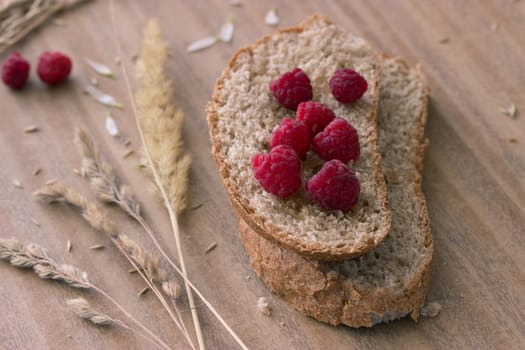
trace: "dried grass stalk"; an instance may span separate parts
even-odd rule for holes
[[[173,105],[173,96],[174,88],[171,80],[166,77],[164,70],[169,51],[167,44],[161,37],[160,27],[157,21],[152,20],[147,25],[144,31],[140,58],[136,64],[136,74],[141,87],[136,94],[136,104],[147,148],[153,162],[153,166],[160,179],[170,203],[179,215],[187,206],[188,173],[191,162],[191,157],[184,148],[182,133],[184,118],[182,111]]]
[[[72,265],[66,264],[60,264],[50,257],[47,251],[43,248],[33,243],[25,246],[14,238],[10,239],[0,239],[0,260],[4,260],[9,261],[11,265],[22,268],[32,268],[35,273],[42,279],[50,279],[60,281],[74,288],[87,289],[92,287],[88,279],[88,273]]]
[[[0,9],[0,54],[1,54],[36,28],[60,11],[74,6],[88,0],[16,0],[6,3],[8,4]]]
[[[182,253],[178,223],[176,212],[175,203],[170,203],[170,197],[164,189],[164,184],[161,176],[157,173],[155,163],[154,157],[150,152],[143,127],[141,124],[143,118],[140,116],[138,104],[134,98],[129,77],[125,65],[121,66],[123,76],[129,96],[132,108],[139,134],[144,150],[147,162],[152,172],[155,184],[161,193],[161,196],[167,208],[176,244],[181,267],[180,269],[173,265],[174,268],[184,280],[185,287],[192,312],[192,316],[200,348],[204,350],[204,345],[202,335],[202,331],[196,311],[192,290],[199,296],[208,308],[240,346],[243,350],[249,349],[212,305],[202,294],[188,278]],[[154,46],[160,43],[162,47],[166,48],[166,44],[162,40],[160,36],[160,29],[157,21],[150,21],[145,30],[145,42],[141,55],[151,52],[155,52],[157,50],[148,50],[148,46],[151,42]],[[110,11],[114,34],[116,48],[119,56],[122,56],[122,48],[118,39],[119,35],[116,20],[115,8],[113,0],[110,0]],[[166,59],[165,50],[159,62],[165,63]],[[142,62],[149,62],[151,59],[146,59]],[[143,71],[143,76],[147,71]],[[173,135],[168,135],[169,139]],[[158,69],[158,66],[152,68]]]
[[[81,174],[85,177],[89,178],[92,187],[95,191],[99,199],[105,202],[117,204],[123,209],[131,215],[140,215],[140,205],[130,187],[122,184],[111,165],[101,160],[98,149],[90,136],[82,128],[77,128],[75,134],[75,143],[81,155],[82,161]]]
[[[185,327],[177,318],[160,292],[153,282],[156,281],[161,284],[166,281],[171,281],[167,272],[160,264],[158,259],[148,253],[137,243],[125,235],[119,233],[117,226],[94,204],[86,199],[82,194],[60,182],[56,181],[46,185],[35,192],[34,195],[40,199],[49,202],[62,202],[76,207],[79,209],[82,216],[93,228],[106,234],[142,277],[150,289],[154,292],[170,315],[177,326],[181,330],[193,349],[192,341],[187,332],[184,334]]]
[[[47,250],[37,244],[31,243],[25,246],[16,239],[12,238],[10,239],[0,239],[0,260],[6,260],[13,266],[24,268],[32,268],[37,275],[43,279],[50,279],[62,282],[73,288],[86,289],[93,289],[102,295],[122,311],[122,313],[138,326],[145,333],[142,334],[119,321],[118,324],[167,350],[172,349],[130,314],[117,302],[108,294],[103,290],[89,281],[86,272],[72,265],[66,264],[60,264],[51,258]],[[93,317],[92,322],[104,322],[101,312],[97,315],[92,313]],[[143,335],[147,334],[150,338]],[[87,309],[84,313],[86,316]]]

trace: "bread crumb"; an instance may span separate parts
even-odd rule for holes
[[[420,313],[421,316],[426,317],[430,317],[432,318],[438,316],[442,308],[442,307],[439,303],[435,302],[430,302],[421,308]]]
[[[260,312],[266,316],[270,316],[272,310],[266,298],[267,297],[260,297],[257,302],[257,307]]]

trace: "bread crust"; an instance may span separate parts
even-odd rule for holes
[[[365,288],[336,273],[329,264],[303,257],[290,250],[281,247],[267,240],[252,230],[250,226],[240,219],[240,236],[250,257],[252,267],[267,285],[283,299],[303,314],[333,325],[343,324],[353,327],[369,327],[375,324],[408,315],[417,322],[420,309],[423,305],[428,291],[431,277],[431,263],[433,251],[433,245],[425,198],[421,188],[421,174],[425,149],[424,128],[427,118],[428,84],[418,65],[414,71],[424,86],[420,101],[421,110],[416,125],[418,146],[413,160],[414,168],[413,184],[417,203],[419,207],[419,219],[426,252],[414,273],[407,277],[402,293],[396,293],[385,287]],[[399,58],[391,58],[385,55],[384,59],[390,59],[408,68],[407,64]]]
[[[239,49],[233,56],[217,81],[212,98],[206,108],[213,154],[217,162],[221,179],[228,193],[232,204],[238,215],[258,234],[281,246],[292,250],[304,256],[314,259],[326,261],[341,261],[362,255],[377,246],[386,236],[390,230],[391,215],[388,203],[386,184],[380,168],[380,155],[377,144],[377,131],[375,127],[371,132],[368,141],[372,149],[374,169],[372,176],[378,187],[377,200],[385,224],[378,228],[377,233],[373,238],[359,240],[356,244],[337,247],[329,246],[314,242],[305,242],[289,234],[266,222],[264,216],[258,214],[239,193],[235,184],[231,181],[227,163],[221,153],[221,141],[218,135],[218,118],[217,110],[219,103],[219,93],[224,87],[224,82],[235,68],[239,57],[246,54],[250,55],[257,46],[263,45],[275,36],[285,33],[299,33],[305,30],[308,26],[317,21],[323,21],[328,24],[332,24],[331,20],[321,15],[315,15],[308,18],[297,26],[279,30],[258,40],[252,45]],[[379,86],[380,67],[377,68],[376,74],[368,88],[378,92]],[[377,108],[372,108],[367,118],[375,124],[377,116]],[[378,106],[379,93],[375,93],[372,105]],[[376,56],[380,60],[378,52]]]

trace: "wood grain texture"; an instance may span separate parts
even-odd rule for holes
[[[376,1],[362,2],[334,1],[246,1],[242,7],[230,7],[227,1],[116,1],[121,44],[126,54],[121,61],[131,70],[131,56],[138,51],[141,31],[148,18],[158,17],[173,54],[167,72],[177,85],[174,99],[186,114],[185,139],[194,159],[191,174],[190,205],[204,204],[180,217],[189,276],[251,349],[522,349],[525,345],[525,108],[523,58],[525,54],[525,1]],[[238,236],[236,220],[212,159],[204,110],[216,79],[234,51],[273,30],[262,21],[268,8],[277,6],[282,26],[291,25],[317,11],[329,16],[341,27],[365,37],[377,48],[422,65],[431,86],[430,112],[426,133],[430,141],[425,162],[424,181],[435,244],[432,282],[428,301],[438,301],[444,308],[436,319],[423,319],[417,324],[407,319],[369,329],[334,328],[303,317],[270,294],[250,268]],[[71,55],[75,64],[72,78],[64,85],[49,90],[39,82],[33,69],[28,88],[16,93],[0,87],[0,189],[0,237],[13,237],[42,244],[64,260],[88,270],[91,280],[107,291],[175,348],[188,348],[153,295],[136,296],[143,286],[138,276],[127,274],[128,265],[104,236],[91,230],[69,207],[39,204],[30,193],[50,178],[59,178],[88,194],[87,183],[71,171],[80,164],[72,142],[74,126],[82,125],[94,136],[106,158],[115,165],[120,176],[137,190],[147,217],[159,233],[160,241],[172,256],[176,256],[167,216],[151,191],[149,183],[137,168],[138,156],[123,159],[124,145],[106,133],[103,120],[107,109],[82,94],[82,88],[94,74],[82,61],[82,56],[109,64],[118,73],[120,68],[113,63],[116,54],[107,2],[98,0],[62,15],[65,27],[48,23],[15,47],[36,66],[37,57],[43,50],[61,50]],[[146,349],[151,345],[122,330],[96,328],[75,317],[65,308],[65,299],[80,294],[62,285],[37,279],[30,272],[19,270],[2,263],[0,267],[0,349]],[[100,87],[125,104],[125,110],[113,112],[122,134],[131,139],[137,152],[139,143],[122,79],[110,80],[99,76]],[[236,28],[233,41],[191,55],[184,50],[191,41],[215,33],[231,12]],[[235,349],[236,345],[204,306],[198,307],[208,349]],[[126,233],[152,248],[140,230],[115,208],[106,209]],[[120,314],[95,293],[79,293],[101,309],[122,319]],[[274,310],[271,317],[262,316],[255,306],[260,295],[268,297]],[[515,103],[519,110],[516,120],[499,113],[498,107]],[[33,123],[42,129],[35,134],[24,134],[24,129]],[[106,250],[89,250],[89,245],[106,244]],[[219,244],[210,254],[203,253],[213,241]],[[12,186],[12,178],[20,179],[23,189]],[[74,243],[71,253],[65,251],[68,238]],[[37,167],[44,169],[37,177],[32,174]],[[31,216],[42,224],[39,228],[30,221]],[[448,43],[439,43],[444,36],[450,38]],[[491,30],[492,23],[499,23],[496,31]]]

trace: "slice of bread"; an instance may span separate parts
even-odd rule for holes
[[[382,165],[387,181],[392,213],[392,227],[386,239],[374,250],[354,260],[327,263],[307,259],[289,250],[283,249],[257,234],[241,220],[240,225],[241,237],[250,256],[252,266],[269,287],[300,312],[304,314],[334,325],[342,323],[352,327],[370,326],[382,322],[386,322],[409,314],[416,321],[427,294],[430,278],[433,247],[425,199],[421,189],[421,174],[424,152],[423,131],[427,114],[427,86],[420,69],[410,69],[402,60],[395,58],[385,58],[380,86],[380,104],[378,120],[379,144],[382,151]]]
[[[222,179],[235,209],[253,230],[280,245],[312,258],[329,261],[342,260],[360,255],[376,246],[383,240],[390,228],[391,216],[388,205],[385,181],[380,169],[380,157],[377,145],[376,113],[379,95],[378,81],[380,74],[381,58],[364,40],[350,35],[338,29],[325,17],[313,16],[298,26],[278,31],[259,40],[251,46],[239,50],[233,57],[217,82],[213,96],[207,108],[212,147],[212,151],[218,163]],[[303,69],[310,79],[313,87],[314,101],[319,101],[331,107],[337,116],[347,119],[358,131],[361,148],[361,156],[354,166],[361,184],[360,202],[348,213],[324,210],[311,199],[303,186],[299,192],[291,198],[284,200],[265,192],[255,179],[251,165],[251,159],[255,154],[269,152],[268,139],[283,117],[295,117],[295,112],[280,106],[269,90],[269,82],[295,67]],[[369,85],[367,92],[358,102],[348,105],[340,104],[332,95],[329,88],[329,81],[334,71],[342,67],[351,68],[359,72],[367,81]],[[302,166],[303,184],[324,164],[312,151]]]

